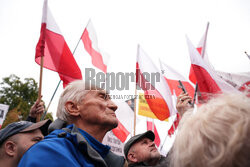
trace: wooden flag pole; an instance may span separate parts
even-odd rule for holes
[[[140,79],[139,81],[139,75],[141,75],[137,73],[141,71],[137,70],[137,64],[136,67],[136,74],[135,72],[136,76],[135,89],[134,107],[134,135],[133,133],[134,137],[136,133],[136,116],[137,102],[137,96],[136,98],[137,94],[137,79],[139,83]],[[136,64],[138,59],[139,46],[138,44],[137,49],[137,51]]]
[[[42,91],[42,79],[43,69],[44,57],[42,54],[40,64],[40,77],[39,84],[38,99],[39,104],[40,103],[42,95],[41,93]],[[37,115],[36,122],[39,122],[41,118],[42,113],[41,113]]]
[[[136,133],[136,115],[137,103],[137,99],[136,101],[137,97],[136,99],[137,91],[137,87],[136,89],[137,84],[135,84],[135,92],[134,105],[134,135],[133,133],[134,137]]]

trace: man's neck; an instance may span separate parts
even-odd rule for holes
[[[144,163],[151,166],[154,166],[158,164],[160,160],[161,156],[160,158],[151,159],[148,161]]]
[[[93,125],[87,125],[79,124],[75,123],[75,125],[79,128],[83,130],[93,137],[100,142],[102,142],[102,141],[104,137],[108,131],[108,130],[102,127],[97,126]]]

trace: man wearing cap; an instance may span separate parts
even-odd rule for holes
[[[130,167],[134,167],[149,166],[164,167],[168,166],[168,159],[165,157],[160,155],[160,154],[156,147],[154,142],[155,136],[153,132],[151,131],[147,131],[147,132],[133,136],[127,142],[124,147],[124,153],[126,158],[128,162],[128,166]]]
[[[120,167],[126,164],[124,157],[116,155],[110,151],[110,147],[101,143],[106,133],[118,125],[118,121],[115,114],[117,107],[111,100],[106,91],[94,85],[88,84],[81,80],[77,80],[72,82],[66,86],[60,97],[57,110],[57,116],[60,120],[65,121],[67,125],[66,128],[54,130],[42,141],[38,143],[28,150],[22,158],[19,164],[19,167],[42,167],[46,166],[51,167],[77,167],[81,166],[96,167]]]
[[[45,120],[37,123],[33,123],[28,121],[24,121],[16,122],[10,124],[3,129],[0,130],[0,166],[3,167],[15,167],[17,166],[19,161],[23,155],[31,146],[40,141],[44,138],[45,135],[47,135],[47,131],[48,127],[51,122],[51,120]]]

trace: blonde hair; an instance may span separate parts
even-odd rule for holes
[[[244,94],[230,94],[222,95],[212,100],[198,108],[196,113],[194,115],[191,110],[187,111],[180,122],[179,130],[174,143],[171,154],[171,166],[178,167],[230,167],[241,167],[250,166],[250,157],[249,159],[250,151],[250,99]]]
[[[72,121],[70,116],[66,110],[65,107],[65,105],[67,101],[71,101],[75,102],[79,104],[83,99],[87,93],[91,90],[99,90],[100,88],[96,86],[92,83],[90,84],[81,80],[75,80],[67,85],[61,95],[58,104],[56,116],[60,119],[66,121],[67,123],[71,123],[71,121]]]

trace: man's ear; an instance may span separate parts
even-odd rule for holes
[[[17,147],[16,143],[13,142],[13,141],[7,140],[9,141],[6,141],[4,145],[5,149],[5,153],[9,156],[12,157],[16,156],[14,155],[17,154]]]
[[[69,115],[73,116],[77,116],[81,113],[80,112],[79,113],[80,109],[79,105],[74,102],[70,101],[67,101],[65,104],[66,111],[67,111]]]
[[[131,153],[128,153],[127,157],[129,161],[134,162],[132,163],[136,163],[138,161],[135,155],[136,154],[129,152]]]

